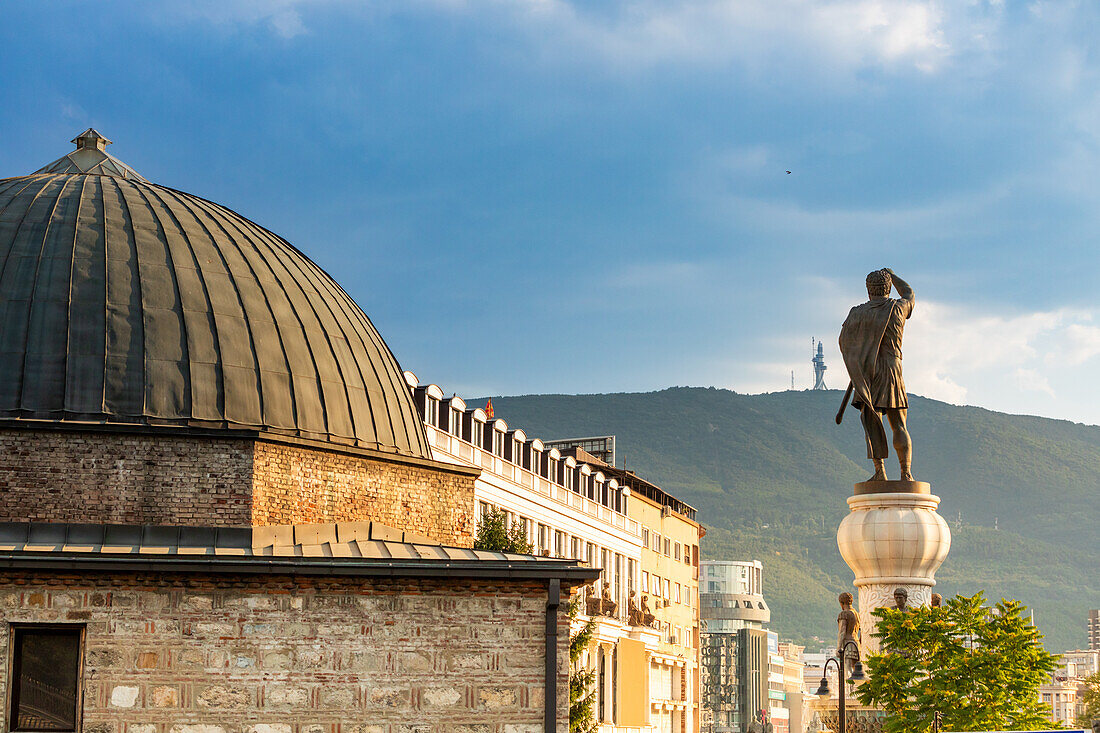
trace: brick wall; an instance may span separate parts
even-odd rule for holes
[[[0,573],[0,617],[5,622],[79,623],[86,624],[84,733],[534,733],[543,731],[545,586],[531,581],[478,581],[458,579],[315,580],[289,577],[240,578],[234,583],[219,577],[126,575],[41,575]],[[568,730],[568,621],[563,603],[559,617],[558,731]],[[9,633],[0,633],[0,701],[6,696]]]
[[[253,523],[258,525],[373,520],[403,530],[417,532],[449,545],[469,547],[473,544],[474,477],[468,474],[407,461],[368,458],[363,456],[275,442],[256,441],[254,449],[253,486]]]
[[[114,433],[0,429],[0,521],[28,521],[246,526],[250,523],[252,459],[249,441]]]
[[[470,474],[425,462],[370,457],[364,454],[255,439],[19,429],[2,429],[0,441],[0,521],[29,521],[228,526],[374,520],[404,530],[421,533],[446,544],[469,547],[473,542],[474,478]]]

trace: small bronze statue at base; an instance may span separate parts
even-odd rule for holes
[[[643,617],[642,612],[638,607],[634,599],[636,594],[635,591],[630,591],[628,595],[628,623],[632,626],[639,626],[643,625]]]
[[[853,642],[858,649],[860,645],[860,623],[858,615],[851,608],[854,599],[851,592],[842,592],[838,598],[841,608],[838,618],[838,631],[837,650],[844,650],[849,642]],[[858,659],[858,655],[853,653],[849,646],[845,659],[852,658],[853,660]]]
[[[652,627],[655,625],[656,621],[655,615],[650,611],[647,600],[648,600],[648,595],[642,594],[640,611],[643,626]]]
[[[908,592],[905,588],[899,587],[894,590],[893,595],[895,603],[895,609],[901,611],[907,611]]]

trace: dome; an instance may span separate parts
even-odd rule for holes
[[[28,176],[0,179],[0,419],[35,425],[57,423],[261,431],[430,458],[426,436],[397,361],[366,315],[328,274],[283,239],[225,207],[148,181],[104,151],[109,141],[91,129],[75,139],[77,150]]]

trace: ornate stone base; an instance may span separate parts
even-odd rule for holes
[[[947,556],[951,540],[949,526],[936,512],[940,497],[931,495],[928,483],[887,481],[856,484],[856,495],[846,500],[852,512],[842,521],[837,534],[838,546],[842,556],[855,575],[855,584],[859,592],[858,611],[862,633],[863,653],[879,651],[873,635],[875,620],[870,611],[883,606],[893,607],[895,588],[904,588],[908,594],[908,605],[930,605],[935,572]]]

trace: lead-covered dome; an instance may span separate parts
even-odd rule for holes
[[[282,238],[228,209],[195,196],[149,182],[105,152],[108,141],[92,129],[75,139],[77,150],[31,175],[0,180],[0,418],[34,424],[57,422],[259,430],[430,458],[426,437],[397,361],[366,315],[329,275]]]

